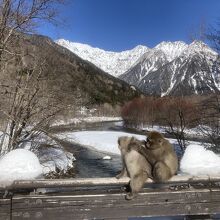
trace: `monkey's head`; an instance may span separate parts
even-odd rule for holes
[[[119,137],[118,140],[118,147],[121,151],[125,151],[125,152],[129,151],[129,144],[136,139],[133,137],[121,136],[123,137]]]
[[[156,131],[151,131],[153,132],[148,132],[147,134],[146,147],[151,148],[157,148],[161,146],[164,140],[164,136],[160,133]]]

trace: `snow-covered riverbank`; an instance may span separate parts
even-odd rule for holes
[[[113,122],[122,121],[122,118],[120,117],[106,117],[102,116],[104,117],[99,116],[101,117],[95,116],[97,117],[92,116],[94,117],[90,116],[92,117],[84,117],[68,119],[67,121],[65,120],[58,120],[53,123],[52,126],[56,126],[72,124],[77,124],[75,125],[82,123],[91,123],[104,122],[108,122],[112,121]]]
[[[120,152],[117,146],[117,143],[118,137],[123,136],[134,136],[139,139],[143,141],[146,137],[144,135],[140,135],[123,132],[109,131],[80,131],[78,132],[64,133],[57,135],[59,138],[74,142],[84,146],[91,147],[99,151],[107,153],[116,154],[120,154]]]
[[[10,185],[13,180],[23,179],[27,179],[42,178],[46,176],[50,177],[52,175],[58,176],[59,174],[64,175],[71,170],[71,177],[75,177],[73,176],[72,171],[75,165],[72,163],[76,160],[72,152],[69,152],[59,144],[45,134],[41,134],[40,136],[30,142],[25,142],[21,147],[21,149],[16,150],[9,153],[0,157],[0,185]],[[104,118],[107,122],[112,121],[118,122],[122,118],[102,117],[88,117],[83,119],[84,121],[91,123],[102,122]],[[33,168],[38,166],[39,167],[37,174]],[[32,160],[34,156],[36,160]],[[72,123],[71,121],[67,124]],[[66,124],[66,122],[63,123]],[[105,158],[108,159],[108,157]]]
[[[113,165],[118,169],[115,171],[119,171],[121,165],[120,156],[120,150],[119,152],[117,141],[119,136],[134,136],[141,140],[147,139],[145,135],[139,135],[132,133],[117,131],[79,131],[77,132],[63,132],[56,135],[59,139],[67,141],[71,147],[78,146],[84,146],[83,150],[87,159],[83,156],[75,159],[83,159],[83,166],[80,166],[80,169],[87,169],[83,171],[83,176],[89,177],[90,170],[92,164],[93,173],[96,169],[96,162],[100,163],[98,167],[107,165],[108,169]],[[193,175],[209,175],[211,174],[220,175],[220,157],[212,152],[207,150],[200,143],[191,141],[180,163],[180,173],[183,174],[185,173]],[[67,169],[71,164],[74,159],[73,155],[69,153],[59,146],[52,140],[45,140],[48,138],[44,137],[38,141],[50,143],[53,147],[43,149],[43,151],[35,151],[42,168],[42,174],[44,174],[55,170],[57,166],[60,169]],[[6,170],[4,179],[8,179],[18,170],[25,169],[25,166],[19,167],[19,165]],[[91,153],[96,151],[100,157],[98,158],[93,154],[92,158],[97,161],[88,165],[87,163],[90,163],[89,154],[87,151]],[[178,147],[178,142],[174,139],[169,139],[177,151]],[[1,167],[1,161],[5,158],[0,158],[0,170],[4,170],[5,165]],[[100,159],[109,159],[109,162],[101,162]],[[16,176],[16,179],[24,179],[24,176]],[[0,183],[3,177],[3,176],[0,172]],[[36,178],[43,175],[39,175],[31,178]],[[29,149],[27,145],[25,149]],[[103,152],[100,154],[97,152]],[[112,161],[111,158],[115,158]],[[7,173],[8,177],[5,175]],[[30,173],[31,169],[29,169]]]
[[[186,151],[182,158],[180,162],[180,174],[185,174],[183,173],[194,175],[220,175],[220,156],[211,151],[206,149],[201,143],[197,142],[190,141]],[[63,138],[67,140],[70,140],[84,146],[92,147],[98,151],[102,151],[103,152],[112,154],[116,154],[120,155],[120,150],[119,152],[117,141],[119,136],[133,136],[140,140],[145,140],[147,136],[134,134],[124,132],[104,131],[82,131],[80,132],[76,132],[59,134],[59,138]],[[177,141],[174,139],[167,139],[175,146],[177,146]]]

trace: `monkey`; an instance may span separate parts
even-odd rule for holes
[[[145,157],[147,161],[151,164],[152,168],[152,171],[153,181],[159,183],[165,182],[171,178],[171,177],[177,173],[178,167],[178,161],[177,156],[172,146],[168,140],[164,138],[164,136],[160,133],[156,131],[152,131],[147,134],[147,139],[145,143],[145,147],[139,145],[135,145],[132,150],[136,150]]]
[[[118,138],[118,146],[121,152],[122,161],[123,165],[122,171],[115,177],[117,178],[126,177],[126,176],[130,177],[129,187],[131,191],[127,193],[125,197],[128,201],[136,197],[138,193],[142,188],[144,184],[149,177],[151,177],[151,166],[149,162],[145,159],[145,157],[135,150],[133,150],[133,147],[137,146],[138,147],[144,144],[144,143],[133,137],[129,137],[123,136]]]

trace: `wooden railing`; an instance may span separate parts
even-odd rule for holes
[[[175,176],[165,184],[155,184],[148,180],[145,187],[138,196],[138,197],[130,201],[125,200],[125,190],[123,186],[128,183],[129,179],[125,178],[118,180],[114,178],[95,178],[81,179],[33,180],[16,181],[9,187],[1,188],[0,211],[0,220],[28,219],[32,220],[39,219],[43,220],[102,219],[127,219],[131,217],[171,216],[185,216],[198,215],[198,219],[203,219],[204,214],[209,219],[219,219],[220,209],[220,176],[201,176],[197,177],[191,176]],[[48,189],[45,194],[38,194],[44,190],[42,188]],[[5,194],[5,198],[3,198],[3,194]],[[5,193],[8,191],[7,196]]]

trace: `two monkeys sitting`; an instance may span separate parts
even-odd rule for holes
[[[153,131],[148,133],[147,141],[141,141],[133,137],[119,137],[118,142],[118,146],[121,152],[123,167],[121,173],[116,176],[118,179],[126,176],[130,177],[130,182],[129,184],[130,188],[130,192],[126,196],[127,200],[133,199],[142,188],[145,182],[148,178],[152,178],[154,182],[160,183],[166,181],[176,174],[178,169],[178,161],[177,156],[172,146],[169,141],[165,139],[163,135],[155,131]]]

